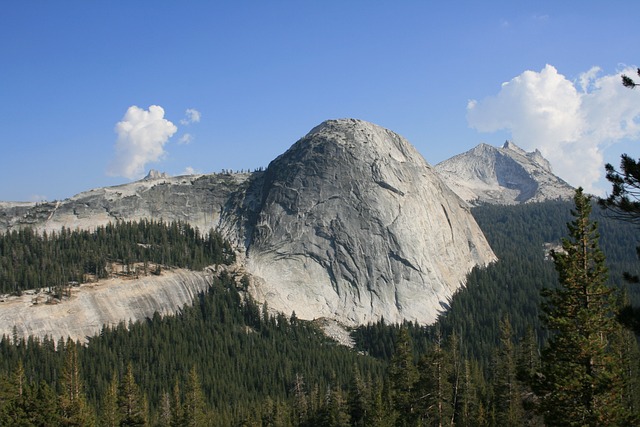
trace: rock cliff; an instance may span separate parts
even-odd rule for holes
[[[127,322],[150,318],[157,312],[162,315],[174,313],[186,304],[191,304],[198,293],[206,290],[211,283],[212,272],[195,272],[183,270],[164,271],[163,276],[147,276],[137,280],[111,279],[74,288],[70,299],[65,299],[56,304],[45,304],[45,296],[28,292],[19,297],[6,297],[0,304],[0,335],[12,336],[14,332],[20,337],[31,335],[41,337],[47,335],[55,340],[68,337],[83,342],[87,338],[99,333],[104,325],[114,326],[121,321]]]
[[[266,171],[249,174],[219,174],[173,177],[151,172],[144,180],[129,184],[87,191],[64,201],[34,204],[0,204],[0,231],[29,225],[41,230],[54,230],[64,226],[70,228],[91,228],[110,221],[149,218],[186,221],[206,232],[213,227],[233,241],[238,249],[244,268],[253,277],[249,291],[259,302],[266,301],[271,308],[306,319],[326,317],[351,325],[384,319],[392,322],[410,320],[431,324],[446,306],[448,300],[464,283],[467,272],[475,266],[493,262],[495,256],[463,201],[447,187],[411,144],[395,133],[364,121],[344,119],[327,121],[316,127],[270,164]],[[100,317],[100,322],[107,323],[139,317],[102,307],[107,312],[123,319]],[[121,300],[118,304],[128,308],[131,302]],[[97,307],[93,302],[85,301],[86,307]]]
[[[514,204],[562,199],[569,200],[573,197],[574,189],[564,181],[553,174],[550,164],[538,150],[529,153],[523,150],[512,142],[508,141],[500,148],[482,144],[469,151],[437,164],[435,169],[456,194],[468,202],[474,204],[488,203],[495,204]]]
[[[322,123],[270,164],[263,177],[261,200],[247,249],[247,270],[262,280],[253,290],[258,299],[268,301],[270,307],[286,312],[294,309],[301,318],[331,317],[349,324],[360,324],[384,318],[393,322],[409,319],[424,323],[432,323],[454,292],[464,283],[467,272],[476,265],[484,265],[495,259],[482,233],[462,201],[444,184],[415,148],[399,135],[375,125],[357,120],[336,120]]]

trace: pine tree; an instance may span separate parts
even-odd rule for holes
[[[185,392],[185,396],[183,408],[183,426],[194,427],[207,426],[212,421],[207,421],[206,406],[204,394],[202,390],[200,381],[195,365],[190,371]]]
[[[350,384],[348,398],[349,413],[351,420],[351,424],[354,426],[365,426],[367,414],[369,411],[369,398],[367,394],[367,389],[363,380],[356,366],[353,367],[353,377]]]
[[[453,391],[453,387],[451,383],[452,365],[452,361],[442,342],[442,338],[438,329],[436,338],[433,346],[421,359],[419,365],[419,380],[417,386],[417,400],[420,410],[420,416],[428,425],[439,426],[449,425],[454,414],[452,401]]]
[[[0,423],[3,425],[27,425],[28,415],[25,410],[25,406],[27,395],[27,388],[25,372],[22,362],[20,360],[18,366],[10,379],[0,379]]]
[[[534,384],[536,380],[536,373],[540,372],[540,352],[535,332],[532,328],[528,328],[524,336],[520,341],[516,349],[517,378],[522,388],[522,401],[524,413],[525,426],[544,426],[542,418],[536,410],[537,403],[537,399],[533,390]]]
[[[118,380],[117,373],[113,372],[112,380],[105,391],[102,401],[102,407],[100,412],[101,416],[100,415],[101,426],[108,427],[119,427],[120,419],[118,408]]]
[[[171,427],[172,416],[171,401],[171,397],[169,393],[165,391],[161,396],[159,412],[158,417],[158,421],[157,425],[160,427]]]
[[[120,426],[143,426],[147,424],[147,408],[146,400],[140,390],[135,380],[133,373],[133,367],[131,362],[129,362],[127,370],[120,383],[118,395],[118,402],[120,422]]]
[[[398,414],[397,426],[406,426],[413,425],[418,416],[418,412],[415,403],[415,397],[414,393],[416,384],[418,379],[418,372],[414,362],[411,340],[407,328],[403,327],[399,332],[395,347],[395,351],[392,357],[389,368],[389,376],[393,405]]]
[[[522,425],[524,413],[522,403],[521,387],[517,379],[516,358],[512,327],[508,318],[504,318],[500,323],[500,341],[495,362],[493,388],[494,388],[496,420],[497,424],[501,426],[518,426]]]
[[[294,400],[293,410],[294,418],[294,425],[304,425],[308,418],[308,409],[309,407],[307,394],[305,388],[304,380],[302,374],[296,374],[295,380],[292,391]]]
[[[313,425],[320,427],[345,427],[350,426],[350,417],[348,411],[348,406],[341,390],[338,386],[333,386],[329,385],[324,398],[323,405],[318,416]]]
[[[27,392],[25,410],[31,425],[38,426],[50,426],[62,424],[58,416],[57,397],[54,390],[46,383],[43,381],[38,385],[34,385],[29,387]]]
[[[183,411],[180,386],[177,379],[174,384],[172,396],[171,407],[171,414],[170,423],[171,427],[179,427],[181,424],[183,416]]]
[[[573,426],[625,425],[625,411],[621,404],[622,381],[619,362],[611,346],[611,340],[618,326],[613,317],[614,305],[612,290],[605,285],[607,274],[604,256],[598,245],[597,224],[590,221],[589,217],[591,210],[590,198],[579,188],[574,196],[575,210],[571,212],[575,219],[568,224],[569,238],[563,240],[562,250],[553,252],[552,256],[559,275],[560,286],[556,289],[543,291],[545,299],[543,322],[552,334],[542,356],[542,379],[537,391],[546,423],[550,425]]]
[[[61,424],[67,426],[82,426],[84,427],[94,425],[93,415],[87,404],[84,389],[83,381],[80,374],[80,365],[78,359],[78,354],[77,347],[73,340],[68,339],[65,348],[65,361],[60,380],[61,388],[61,392],[59,396],[59,405],[61,420]]]

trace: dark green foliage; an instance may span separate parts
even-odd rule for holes
[[[636,160],[624,153],[621,157],[620,170],[615,169],[610,163],[605,166],[607,179],[612,185],[612,192],[607,198],[599,200],[599,204],[606,209],[606,214],[636,226],[640,223],[640,160]],[[625,304],[619,313],[618,320],[629,329],[635,331],[636,334],[640,334],[640,310],[632,305],[634,302],[636,306],[640,303],[632,300],[630,304]],[[625,270],[623,277],[629,283],[635,284],[634,288],[635,294],[639,294],[639,290],[640,276],[632,271],[637,271],[637,258],[636,264],[629,267],[634,270]],[[623,75],[623,84],[628,87],[634,88],[637,84],[628,77]],[[636,247],[636,255],[640,258],[640,247]]]
[[[426,421],[427,425],[447,425],[452,418],[457,396],[452,381],[458,380],[454,365],[453,355],[457,349],[451,352],[444,348],[442,340],[439,336],[435,342],[431,350],[423,355],[418,366],[420,378],[417,387],[416,400],[418,404],[420,418]]]
[[[143,426],[147,424],[147,414],[148,410],[146,400],[135,379],[134,375],[132,362],[129,362],[125,373],[119,383],[117,399],[118,418],[121,426]]]
[[[91,409],[87,403],[83,377],[81,375],[81,367],[78,358],[78,346],[69,338],[64,348],[64,364],[61,372],[59,384],[59,415],[61,425],[81,427],[95,425],[94,416]]]
[[[634,80],[626,75],[621,75],[623,87],[624,86],[632,89],[639,85]],[[640,68],[639,69],[638,67],[637,72],[640,77]]]
[[[105,328],[99,336],[91,338],[87,346],[78,347],[78,365],[85,384],[92,384],[84,390],[89,405],[98,409],[101,421],[115,418],[122,424],[129,415],[128,425],[138,425],[141,418],[127,408],[145,409],[145,402],[127,406],[130,397],[139,402],[146,400],[152,423],[160,423],[162,414],[167,412],[167,396],[169,401],[169,425],[183,425],[187,420],[214,419],[214,425],[231,425],[233,420],[245,419],[248,415],[278,419],[284,417],[293,420],[294,385],[298,376],[318,390],[315,412],[310,411],[310,391],[305,385],[301,393],[307,403],[305,419],[309,420],[321,411],[331,420],[344,420],[349,414],[347,386],[351,381],[354,367],[363,375],[380,378],[383,372],[383,364],[372,358],[360,355],[329,340],[312,323],[297,319],[294,325],[283,315],[265,317],[251,300],[241,298],[232,277],[224,276],[215,281],[209,292],[200,296],[193,307],[185,307],[179,315],[162,317],[158,315],[144,322]],[[0,372],[13,373],[19,361],[23,360],[29,381],[41,381],[55,385],[59,383],[59,374],[64,364],[64,353],[54,349],[52,340],[17,340],[17,345],[5,336],[0,342]],[[118,401],[119,412],[116,417],[108,417],[115,369],[119,378]],[[262,414],[266,397],[273,402],[268,413]],[[199,406],[199,395],[203,397],[206,408]]]
[[[496,206],[490,205],[474,208],[472,212],[499,260],[486,268],[476,268],[470,273],[466,287],[451,298],[449,310],[440,317],[439,322],[445,337],[453,332],[457,333],[464,344],[462,350],[463,354],[478,359],[487,373],[489,368],[489,358],[499,341],[500,320],[505,316],[509,317],[516,340],[521,338],[532,328],[540,345],[547,337],[547,331],[543,329],[540,320],[541,288],[554,288],[558,283],[557,274],[548,250],[560,245],[561,240],[566,234],[566,223],[571,220],[572,203],[559,201],[514,206]],[[606,284],[619,287],[626,292],[632,306],[640,305],[640,288],[622,282],[623,272],[638,272],[638,264],[635,253],[637,231],[634,225],[618,221],[598,209],[593,211],[594,220],[598,222],[601,237],[600,243],[610,274]]]
[[[186,223],[142,220],[138,222],[120,222],[97,227],[95,231],[61,229],[59,233],[39,234],[30,229],[15,230],[0,235],[0,293],[19,293],[27,289],[47,289],[56,297],[64,296],[70,286],[90,280],[104,278],[114,273],[123,273],[133,275],[150,273],[149,263],[156,264],[153,271],[159,272],[162,265],[200,270],[209,265],[232,263],[235,256],[229,244],[212,230],[206,236]],[[112,266],[116,266],[121,271],[112,271]]]
[[[203,425],[290,426],[343,425],[389,426],[396,425],[433,425],[482,426],[497,425],[517,397],[504,391],[511,382],[519,388],[525,425],[540,425],[533,411],[537,403],[529,387],[539,370],[538,349],[547,336],[539,320],[540,288],[558,286],[553,261],[546,255],[544,243],[559,243],[570,217],[570,203],[550,202],[541,204],[507,207],[483,206],[472,210],[500,260],[487,268],[472,271],[467,287],[452,298],[437,325],[426,327],[407,322],[402,325],[388,325],[383,321],[353,331],[360,354],[332,343],[311,323],[290,316],[270,314],[266,306],[259,306],[241,294],[244,283],[224,275],[215,280],[210,290],[175,316],[156,316],[144,322],[107,327],[85,346],[77,347],[77,361],[88,413],[97,415],[98,425],[121,425],[123,413],[116,409],[126,394],[123,383],[135,384],[133,395],[138,395],[143,415],[136,421],[159,426]],[[36,413],[45,413],[55,426],[61,403],[56,397],[62,387],[67,341],[4,336],[0,341],[0,425],[17,425],[25,419],[37,419]],[[163,224],[168,236],[155,245],[142,238],[133,225],[120,224],[119,243],[104,243],[110,248],[104,262],[119,261],[120,273],[135,274],[134,265],[153,273],[157,266],[185,265],[194,268],[198,264],[182,244],[167,237],[181,227]],[[604,253],[609,257],[610,276],[614,278],[636,268],[634,231],[609,218],[599,218]],[[638,415],[638,355],[633,337],[618,335],[616,357],[623,365],[628,379],[622,388],[622,399],[629,411]],[[217,248],[207,259],[229,260],[226,242],[210,243]],[[147,255],[155,247],[160,260],[133,257],[137,250]],[[64,230],[67,251],[74,254],[72,232]],[[512,331],[499,331],[502,318],[509,317]],[[26,394],[15,393],[17,378],[23,378]],[[37,247],[45,237],[32,235],[28,238]],[[15,377],[20,362],[24,373]],[[638,297],[630,290],[631,303]],[[89,263],[87,271],[97,266]]]
[[[566,224],[571,218],[571,202],[546,202],[545,203],[514,206],[481,206],[472,211],[500,261],[484,269],[473,269],[466,287],[452,298],[449,310],[440,317],[438,324],[433,327],[418,327],[410,323],[405,325],[413,341],[414,353],[434,357],[429,343],[436,342],[439,329],[445,342],[454,334],[458,336],[463,363],[479,369],[468,376],[463,369],[463,376],[473,377],[469,389],[477,388],[471,397],[463,399],[464,390],[459,390],[456,414],[469,413],[465,402],[469,401],[476,412],[475,419],[486,420],[478,423],[461,425],[480,425],[494,421],[496,400],[486,386],[487,381],[495,382],[493,367],[497,362],[497,349],[501,346],[500,327],[501,319],[508,317],[512,326],[512,343],[519,343],[515,348],[518,380],[527,425],[541,425],[541,421],[535,412],[536,400],[529,386],[539,366],[539,348],[549,335],[540,322],[540,290],[544,287],[555,288],[558,284],[557,274],[548,250],[559,245],[562,237],[566,235]],[[602,236],[600,242],[610,271],[608,284],[617,286],[626,291],[634,305],[638,303],[638,290],[627,286],[621,279],[624,271],[637,271],[637,261],[634,255],[637,231],[631,224],[621,223],[597,209],[593,214],[598,221]],[[378,323],[358,328],[354,335],[358,348],[388,361],[394,350],[394,343],[400,326]],[[638,359],[631,363],[625,355],[628,373],[638,370]],[[627,393],[625,400],[631,406],[638,404],[630,402],[640,393]],[[620,353],[628,355],[636,347],[634,342],[626,341],[628,349]],[[457,423],[463,423],[462,418],[456,415]],[[446,352],[444,357],[450,360],[452,355]],[[630,373],[630,377],[637,383],[637,377]]]
[[[413,351],[409,334],[405,328],[401,329],[395,345],[395,351],[391,359],[388,373],[392,400],[394,404],[394,408],[397,413],[397,425],[402,426],[407,426],[414,425],[419,415],[416,405],[416,395],[415,390],[418,379],[418,372],[414,362]]]
[[[494,359],[493,386],[495,405],[494,403],[496,423],[501,426],[520,426],[524,417],[524,409],[522,403],[522,389],[521,384],[517,377],[517,371],[516,350],[513,340],[513,334],[509,318],[504,318],[500,324],[500,344],[497,349]]]
[[[554,289],[545,289],[543,293],[545,300],[543,307],[545,325],[552,333],[542,356],[541,376],[536,391],[540,398],[545,421],[551,425],[573,426],[628,425],[628,418],[623,406],[622,392],[623,388],[622,366],[616,354],[615,339],[620,333],[620,327],[613,317],[615,307],[614,290],[606,285],[607,272],[604,255],[599,247],[598,240],[597,224],[590,220],[591,206],[589,197],[583,195],[582,190],[578,189],[574,198],[575,208],[573,221],[567,224],[569,231],[569,239],[563,239],[562,249],[551,253],[559,276],[560,286]]]

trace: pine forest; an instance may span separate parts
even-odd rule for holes
[[[636,425],[640,424],[640,357],[637,339],[620,314],[640,304],[640,289],[622,278],[638,273],[636,226],[609,216],[578,189],[572,202],[549,202],[510,206],[482,205],[471,210],[500,261],[471,271],[466,286],[451,299],[435,325],[374,323],[351,330],[355,348],[343,346],[324,335],[317,323],[298,319],[294,313],[276,314],[247,296],[240,280],[221,272],[209,289],[177,314],[163,317],[157,314],[143,322],[125,322],[106,328],[83,344],[58,335],[44,338],[9,336],[0,338],[0,426],[565,426]],[[163,270],[178,267],[200,270],[208,266],[230,264],[235,260],[231,246],[212,230],[204,234],[184,223],[144,221],[115,223],[89,231],[63,229],[58,233],[40,234],[28,229],[0,234],[0,293],[18,294],[32,288],[46,292],[52,300],[66,297],[70,286],[114,275],[163,274]]]

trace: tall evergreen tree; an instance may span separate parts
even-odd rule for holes
[[[83,381],[81,377],[76,343],[72,340],[68,338],[65,348],[65,361],[60,380],[59,410],[60,409],[61,424],[67,426],[80,426],[84,427],[94,425],[93,414],[86,401]]]
[[[212,421],[207,419],[205,399],[198,373],[194,365],[190,371],[185,391],[185,396],[183,408],[183,420],[182,425],[186,427],[204,427],[210,424]]]
[[[126,372],[120,382],[118,397],[118,402],[120,422],[120,426],[143,426],[147,425],[147,407],[146,400],[135,380],[133,373],[133,364],[129,362]]]
[[[113,372],[112,380],[105,391],[102,401],[102,405],[100,413],[100,425],[104,427],[115,427],[119,426],[120,420],[120,415],[118,409],[118,380],[117,373]]]
[[[615,356],[611,341],[618,327],[612,314],[614,307],[613,291],[605,285],[607,274],[604,255],[599,248],[597,226],[589,217],[591,210],[590,198],[579,188],[574,196],[575,210],[571,212],[575,219],[568,224],[569,238],[563,240],[562,249],[551,253],[561,282],[557,289],[543,291],[546,302],[543,306],[543,322],[552,333],[542,356],[542,378],[538,391],[545,420],[549,425],[568,426],[624,425],[626,416],[621,400],[622,380],[619,361]]]
[[[353,377],[349,389],[348,400],[349,412],[351,420],[351,424],[355,427],[363,427],[367,425],[367,416],[370,411],[370,400],[369,396],[370,390],[368,390],[356,366],[354,366],[353,373]]]
[[[524,411],[522,405],[522,396],[520,384],[517,379],[516,358],[516,354],[515,347],[513,343],[513,333],[511,324],[508,318],[504,318],[500,323],[500,340],[494,365],[493,385],[495,400],[495,415],[497,424],[501,426],[518,426],[522,425]]]
[[[420,375],[417,388],[417,400],[420,410],[421,419],[429,425],[436,426],[440,426],[449,425],[454,413],[452,400],[453,392],[453,386],[451,382],[451,373],[453,372],[451,356],[443,345],[441,336],[438,330],[433,347],[421,359],[419,365],[419,373]]]
[[[418,416],[418,412],[415,403],[415,397],[414,392],[418,377],[417,369],[414,363],[411,340],[407,328],[403,327],[400,331],[396,342],[395,351],[392,357],[389,369],[389,376],[391,388],[391,394],[394,407],[398,414],[397,426],[407,426],[414,425]]]

